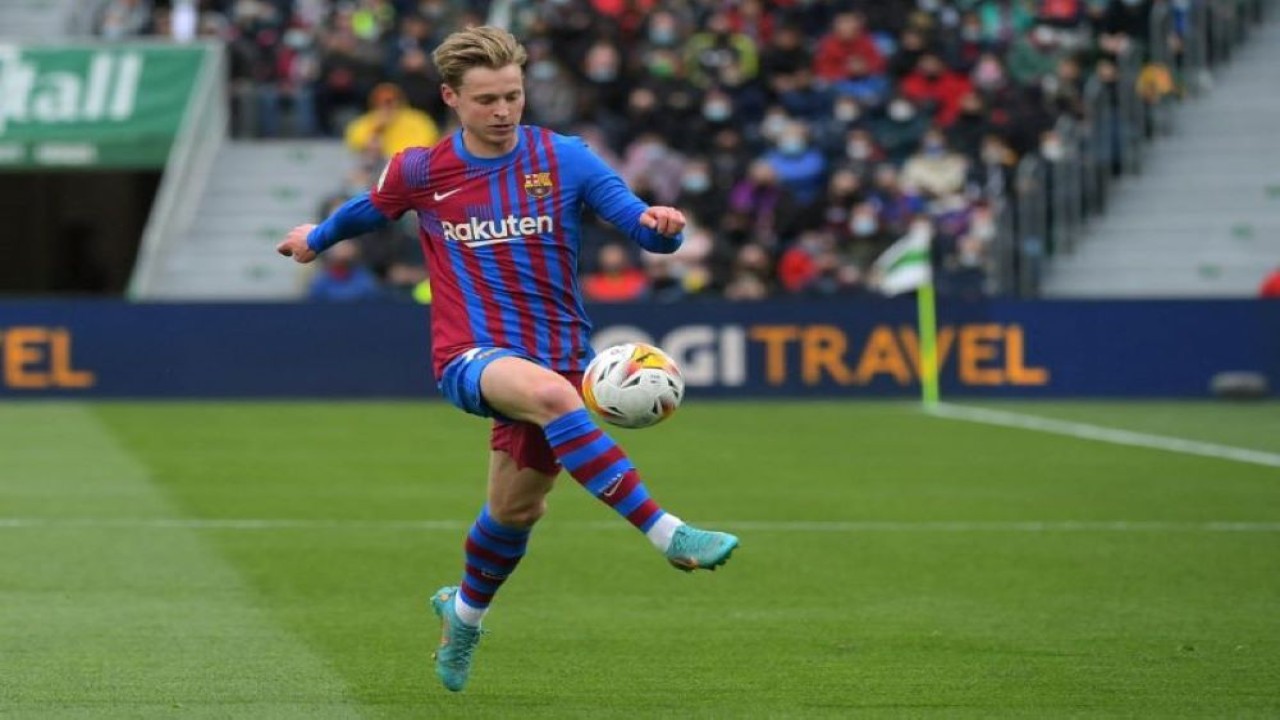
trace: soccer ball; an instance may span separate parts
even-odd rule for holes
[[[681,403],[685,389],[684,380],[675,362],[662,350],[646,343],[627,343],[609,347],[597,355],[588,366],[581,381],[585,405],[594,413],[609,423],[623,428],[641,428],[651,426],[671,416]]]

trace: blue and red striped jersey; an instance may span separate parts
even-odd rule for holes
[[[578,138],[560,135],[535,126],[520,126],[515,150],[498,158],[480,158],[466,151],[460,130],[431,148],[410,148],[392,158],[369,199],[382,215],[395,219],[411,209],[417,212],[420,237],[432,285],[432,362],[437,378],[450,359],[474,346],[513,348],[555,370],[582,371],[593,355],[588,339],[592,327],[583,307],[577,278],[582,207],[588,206],[649,251],[672,252],[680,245],[681,236],[667,238],[638,224],[647,205],[626,186],[625,182]]]

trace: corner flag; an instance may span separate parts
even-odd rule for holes
[[[882,253],[873,265],[873,271],[879,278],[878,288],[885,296],[893,296],[913,290],[917,290],[918,336],[920,340],[920,371],[922,400],[927,409],[935,407],[939,401],[935,298],[934,293],[930,249],[933,233],[932,224],[915,223],[909,232]]]

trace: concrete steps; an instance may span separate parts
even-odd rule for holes
[[[1176,107],[1172,135],[1155,141],[1146,156],[1147,163],[1141,176],[1123,179],[1114,189],[1107,214],[1093,220],[1073,254],[1056,257],[1045,280],[1045,297],[1147,296],[1254,296],[1266,272],[1280,264],[1280,107],[1280,22],[1274,17],[1256,31],[1217,74],[1212,92]]]
[[[0,41],[47,42],[52,39],[65,38],[70,34],[73,15],[77,9],[77,0],[0,0]],[[78,0],[86,5],[94,0]]]
[[[175,239],[166,254],[153,298],[172,300],[281,300],[298,298],[304,291],[309,270],[274,255],[274,246],[293,225],[314,221],[321,202],[340,188],[344,175],[354,161],[340,142],[332,140],[313,141],[227,141],[218,155],[191,229],[186,237]]]

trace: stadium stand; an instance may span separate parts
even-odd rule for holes
[[[72,27],[76,11],[75,0],[9,0],[0,4],[0,39],[12,41],[35,38],[55,38],[68,34]]]
[[[275,262],[272,254],[264,252],[293,225],[316,213],[317,199],[331,192],[335,179],[331,172],[348,164],[347,150],[335,142],[310,140],[261,141],[238,139],[226,142],[217,152],[204,191],[198,195],[190,228],[170,241],[155,280],[144,293],[150,299],[212,299],[225,298],[267,300],[298,298],[306,292],[308,277],[297,268]]]
[[[451,28],[483,21],[510,27],[530,45],[528,121],[583,135],[649,200],[686,206],[694,217],[688,247],[671,260],[640,260],[650,279],[643,296],[665,300],[714,295],[737,298],[861,293],[872,289],[871,260],[921,217],[935,226],[934,262],[942,294],[1036,296],[1045,291],[1110,290],[1090,284],[1111,250],[1130,243],[1125,216],[1154,211],[1129,198],[1146,192],[1171,206],[1179,201],[1161,190],[1167,163],[1197,164],[1198,148],[1219,158],[1212,123],[1175,107],[1204,92],[1240,40],[1260,21],[1265,0],[894,0],[865,4],[747,0],[726,3],[492,0],[205,0],[201,1],[99,0],[92,25],[100,35],[107,12],[150,8],[152,22],[128,27],[140,34],[174,34],[179,13],[200,13],[181,25],[227,46],[234,142],[267,137],[330,145],[365,110],[373,86],[390,81],[446,132],[451,122],[439,101],[428,53]],[[392,275],[412,253],[402,233],[359,241],[378,275],[399,285]],[[216,242],[251,252],[267,227],[297,220],[296,205],[280,204],[279,221],[224,228]],[[1223,282],[1160,286],[1166,292],[1221,291],[1230,282],[1254,293],[1266,265],[1251,279],[1212,269],[1197,256],[1187,261]],[[377,172],[368,159],[349,155],[327,169],[332,197]],[[600,248],[619,240],[609,227],[591,226],[582,257],[584,274],[596,274]],[[1123,203],[1096,242],[1080,243],[1086,229],[1117,198]],[[1162,175],[1144,190],[1129,178],[1154,166]],[[273,292],[305,293],[302,282],[273,285]],[[1204,117],[1226,114],[1203,102]],[[1218,173],[1251,170],[1216,164]],[[313,208],[330,197],[305,196]],[[1080,248],[1078,260],[1056,262]],[[1122,177],[1127,194],[1113,192]]]
[[[1116,193],[1112,209],[1090,227],[1088,239],[1077,253],[1057,260],[1043,290],[1047,296],[1253,296],[1267,271],[1280,257],[1280,145],[1275,140],[1275,128],[1280,126],[1280,98],[1275,94],[1276,68],[1280,67],[1280,24],[1262,25],[1256,38],[1243,49],[1209,96],[1180,110],[1171,134],[1151,156],[1141,181],[1127,184]]]

